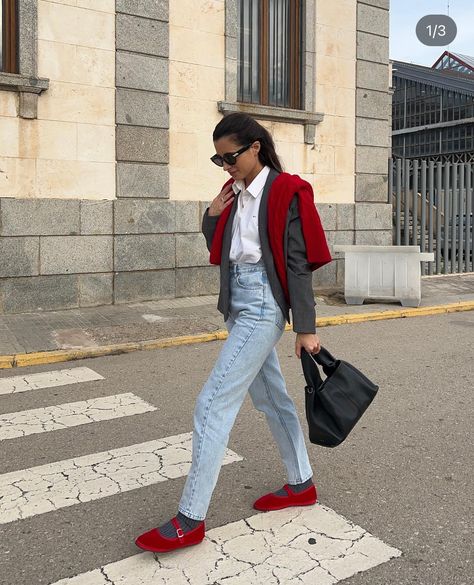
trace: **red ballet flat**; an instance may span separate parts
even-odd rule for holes
[[[255,501],[253,506],[256,510],[263,511],[272,511],[294,506],[306,506],[315,504],[317,501],[317,492],[315,486],[313,485],[298,493],[292,491],[288,484],[284,484],[283,488],[287,492],[287,496],[282,496],[271,493],[265,495]]]
[[[140,548],[147,551],[156,552],[169,552],[181,548],[198,544],[204,539],[205,531],[205,522],[203,521],[195,528],[188,532],[184,533],[176,517],[171,520],[177,532],[177,538],[169,538],[162,535],[157,528],[151,530],[141,535],[136,539],[135,544]]]

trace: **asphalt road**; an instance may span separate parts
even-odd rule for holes
[[[337,356],[352,362],[378,383],[381,389],[372,405],[344,444],[332,450],[308,444],[320,501],[391,546],[401,550],[403,555],[345,580],[346,585],[467,585],[473,583],[472,510],[472,437],[474,312],[366,323],[320,329],[322,341]],[[0,474],[192,431],[193,404],[223,342],[211,343],[0,372],[0,379],[16,375],[87,366],[105,378],[101,380],[0,396],[0,415],[131,391],[157,409],[152,412],[0,441]],[[49,584],[137,554],[133,540],[138,534],[168,519],[175,514],[185,477],[178,478],[0,525],[0,585],[30,585]],[[228,447],[242,457],[242,461],[223,466],[206,521],[207,530],[253,515],[252,502],[262,494],[281,487],[286,481],[284,470],[263,416],[254,410],[248,397],[238,416]],[[297,358],[293,354],[294,333],[285,333],[278,349],[286,380],[305,429],[303,379]]]

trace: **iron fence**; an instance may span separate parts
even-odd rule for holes
[[[419,245],[422,252],[434,252],[435,262],[427,262],[422,265],[422,274],[444,274],[469,272],[473,271],[473,221],[474,163],[470,162],[435,161],[431,160],[394,158],[389,161],[389,193],[393,206],[394,230],[394,244],[399,245]]]

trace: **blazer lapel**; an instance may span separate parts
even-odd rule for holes
[[[226,267],[229,262],[230,251],[232,239],[232,229],[235,215],[237,208],[238,197],[240,196],[240,191],[235,198],[233,202],[231,211],[227,220],[223,236],[221,258],[221,265]]]
[[[267,205],[270,189],[273,182],[275,180],[279,173],[273,169],[271,169],[269,174],[265,183],[264,189],[261,200],[259,210],[259,224],[258,226],[261,245],[266,248],[268,243],[268,233],[267,229],[268,213]]]

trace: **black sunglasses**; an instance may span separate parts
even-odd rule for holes
[[[221,156],[217,154],[213,155],[210,159],[213,163],[222,168],[224,162],[231,166],[235,164],[238,156],[247,150],[251,147],[253,143],[251,143],[245,146],[244,146],[237,151],[233,153],[226,153]]]

